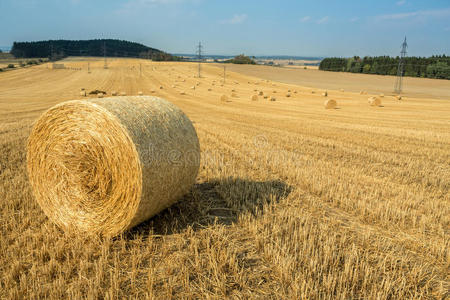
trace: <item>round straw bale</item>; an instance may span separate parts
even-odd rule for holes
[[[86,89],[84,88],[79,89],[82,91],[83,91]]]
[[[397,95],[396,97],[395,95],[395,99],[400,100],[403,98],[399,95]]]
[[[276,101],[276,98],[273,96],[271,96],[270,101]]]
[[[142,96],[143,94],[142,90],[141,92],[140,90],[138,93],[139,96]]]
[[[80,92],[80,96],[86,97],[86,91],[84,90]]]
[[[225,102],[229,101],[228,100],[228,96],[227,95],[223,95],[220,97],[220,101]]]
[[[103,93],[98,93],[97,96],[99,98],[103,98]]]
[[[159,85],[159,89],[163,89],[163,88],[162,84],[160,87]]]
[[[191,89],[195,90],[195,86],[192,86]]]
[[[291,97],[291,95],[292,94],[288,93],[287,92],[286,97]]]
[[[266,99],[268,98],[268,95],[264,95],[263,98]]]
[[[324,102],[324,107],[327,109],[332,109],[336,108],[337,104],[336,100],[333,99],[329,99]]]
[[[126,92],[121,92],[121,96],[126,96]]]
[[[117,92],[116,91],[112,91],[111,94],[113,96],[117,96]]]
[[[232,92],[231,97],[237,98],[239,96],[235,93],[233,93]]]
[[[344,92],[344,89],[342,88],[339,90],[342,92]]]
[[[376,97],[370,97],[369,99],[368,97],[368,102],[370,106],[381,106],[381,99]]]
[[[380,97],[384,97],[384,93],[380,93],[379,96]]]
[[[265,95],[264,94],[263,91],[259,91],[258,95],[261,96]]]
[[[129,96],[98,99],[90,101],[76,100],[61,103],[49,109],[36,121],[29,137],[27,147],[27,166],[30,182],[36,199],[46,216],[66,231],[81,234],[100,234],[106,236],[114,236],[146,220],[172,204],[188,191],[194,182],[199,168],[199,143],[196,132],[190,120],[178,107],[158,97],[146,96]]]
[[[326,90],[323,94],[322,92],[322,96],[327,97],[328,95],[327,91]]]
[[[212,89],[210,88],[208,88],[208,91],[212,91]]]
[[[254,101],[258,101],[258,96],[256,95],[252,95],[251,100]]]
[[[185,95],[187,93],[184,91],[180,91],[180,95]]]

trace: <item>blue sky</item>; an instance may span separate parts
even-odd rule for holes
[[[398,55],[404,36],[408,38],[408,55],[425,56],[436,54],[450,54],[450,0],[432,1],[404,0],[352,1],[348,0],[286,1],[265,0],[255,1],[173,0],[0,0],[0,46],[11,46],[13,41],[60,39],[116,38],[139,42],[172,53],[194,53],[197,42],[202,41],[208,54],[288,55],[311,56]]]

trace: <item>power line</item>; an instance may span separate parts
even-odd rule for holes
[[[108,68],[107,64],[106,55],[106,45],[104,41],[103,46],[104,62],[104,69],[107,69]]]
[[[203,45],[202,47],[201,42],[198,43],[200,44],[198,44],[196,53],[198,54],[198,77],[201,78],[201,67],[202,55],[202,51]]]
[[[401,93],[402,89],[403,74],[404,68],[404,61],[407,53],[406,49],[407,49],[406,35],[403,43],[402,46],[402,47],[400,59],[397,71],[397,76],[394,88],[394,91],[399,94]]]

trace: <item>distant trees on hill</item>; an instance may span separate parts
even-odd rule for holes
[[[243,64],[256,64],[256,63],[253,59],[249,57],[244,55],[245,54],[241,54],[241,55],[236,56],[232,59],[224,61],[226,62],[225,63]]]
[[[14,42],[11,52],[16,58],[32,58],[47,57],[52,60],[56,60],[68,56],[96,56],[133,57],[137,57],[158,60],[176,60],[180,59],[160,50],[149,47],[138,43],[121,40],[107,39],[96,39],[94,40],[54,40],[31,42]]]
[[[398,57],[381,56],[377,57],[367,57],[361,58],[357,56],[350,58],[326,58],[321,61],[319,68],[320,70],[371,74],[390,75],[396,75],[400,58]],[[450,56],[441,55],[443,56],[421,57],[405,57],[404,76],[419,77],[445,79],[450,79]]]

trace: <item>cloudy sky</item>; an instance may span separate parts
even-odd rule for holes
[[[0,47],[11,46],[14,41],[61,39],[116,38],[139,42],[172,53],[194,53],[196,44],[201,40],[206,53],[232,55],[242,53],[250,55],[287,55],[310,56],[398,55],[403,38],[407,36],[409,46],[408,55],[427,56],[435,54],[450,54],[450,0],[398,0],[394,1],[382,0],[319,0],[315,1],[235,0],[222,1],[204,0],[0,0]]]

